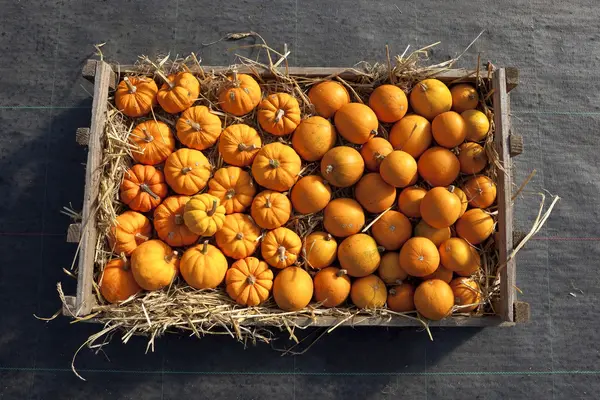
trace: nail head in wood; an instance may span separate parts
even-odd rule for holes
[[[524,323],[529,322],[530,318],[530,307],[529,303],[520,301],[516,301],[514,304],[514,322],[517,323]]]
[[[89,142],[90,134],[90,129],[88,128],[77,128],[76,133],[76,142],[80,145],[84,146],[88,146]]]
[[[523,138],[521,135],[511,134],[509,136],[510,156],[513,157],[520,155],[523,151],[524,147]]]
[[[80,241],[81,235],[81,223],[73,223],[75,224],[70,224],[67,231],[67,242],[70,243],[77,243]]]

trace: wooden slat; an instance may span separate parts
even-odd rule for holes
[[[478,327],[501,326],[511,326],[515,323],[504,321],[499,317],[490,316],[482,317],[462,317],[458,316],[448,318],[438,321],[429,321],[429,327]],[[399,327],[422,327],[423,325],[417,321],[406,318],[396,317],[392,319],[374,318],[369,318],[358,316],[352,320],[347,321],[341,324],[341,326],[376,326]],[[299,326],[309,325],[317,327],[327,327],[334,326],[342,320],[332,317],[320,317],[317,321],[307,318],[297,318],[295,321]]]
[[[96,224],[96,211],[99,188],[100,166],[102,157],[101,138],[104,133],[106,118],[108,96],[110,80],[114,78],[114,74],[109,64],[99,61],[96,65],[95,82],[92,109],[92,114],[86,170],[84,200],[82,214],[82,225],[81,242],[79,256],[76,310],[78,315],[88,315],[95,304],[95,298],[93,294],[93,279],[96,244],[98,235]]]
[[[501,163],[504,167],[504,172],[499,170],[497,186],[498,216],[498,227],[500,244],[499,249],[499,261],[500,265],[506,264],[501,272],[500,299],[500,314],[504,321],[514,322],[515,287],[516,279],[516,267],[514,259],[507,262],[506,261],[513,248],[513,212],[511,200],[512,184],[509,135],[510,133],[509,100],[506,88],[506,81],[505,70],[501,68],[494,72],[492,85],[494,90],[493,98],[495,131],[494,144]]]

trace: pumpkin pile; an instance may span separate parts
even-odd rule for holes
[[[375,87],[367,98],[360,99],[337,80],[320,81],[303,88],[302,95],[268,90],[252,76],[234,71],[220,81],[217,103],[202,97],[201,80],[188,71],[168,75],[155,71],[161,85],[151,76],[123,77],[114,95],[115,106],[134,123],[129,137],[133,163],[123,176],[119,200],[129,209],[117,217],[107,238],[114,257],[104,268],[99,287],[106,302],[121,302],[140,292],[165,289],[179,279],[195,289],[220,289],[241,306],[254,307],[273,299],[279,310],[300,311],[313,302],[313,307],[387,308],[396,313],[418,312],[430,320],[440,320],[454,312],[474,312],[483,301],[480,285],[482,246],[495,231],[495,222],[488,210],[496,202],[496,184],[485,173],[489,164],[484,145],[490,130],[489,118],[479,109],[479,94],[473,85],[461,83],[450,87],[435,78],[417,82],[408,94],[397,85],[385,84]],[[170,114],[174,123],[155,118],[154,110]],[[297,227],[307,219],[314,221],[309,232]]]

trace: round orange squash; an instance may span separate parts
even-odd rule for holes
[[[206,106],[194,106],[184,111],[178,120],[176,126],[176,130],[179,141],[187,147],[199,150],[204,150],[213,146],[217,142],[222,131],[222,123],[219,117],[211,112]]]
[[[341,268],[346,270],[351,277],[364,277],[376,271],[379,266],[381,259],[377,245],[374,239],[368,235],[360,233],[348,237],[341,242],[338,248],[338,258]]]
[[[296,129],[292,138],[292,146],[302,159],[310,162],[320,160],[329,150],[335,146],[337,136],[334,126],[327,120],[319,116],[313,116],[301,121]]]
[[[459,148],[459,159],[461,172],[465,174],[476,174],[482,171],[486,167],[488,159],[484,148],[479,144],[472,142],[465,142]]]
[[[348,146],[339,146],[333,148],[327,152],[321,160],[320,167],[322,176],[332,185],[338,187],[348,187],[354,185],[362,176],[364,169],[364,160],[358,151]]]
[[[401,284],[404,280],[408,278],[408,274],[400,267],[399,256],[399,252],[387,252],[381,257],[381,261],[379,266],[377,272],[379,276],[386,284],[391,285],[397,285]]]
[[[281,269],[285,268],[295,263],[302,249],[302,242],[298,235],[293,231],[284,227],[279,227],[266,233],[262,239],[261,250],[262,258],[270,265],[276,268]]]
[[[159,105],[168,113],[173,114],[181,112],[189,108],[198,99],[200,91],[200,84],[197,78],[190,73],[183,71],[166,77],[162,72],[157,71],[158,75],[162,78],[164,82],[157,94],[157,98]]]
[[[219,152],[224,161],[229,164],[240,167],[250,166],[256,155],[259,151],[262,145],[261,138],[255,129],[245,124],[234,124],[226,128],[222,133],[220,137],[218,146]]]
[[[387,155],[393,151],[393,148],[390,142],[389,142],[383,138],[377,137],[372,138],[366,143],[361,147],[360,153],[363,158],[366,168],[371,171],[379,171],[380,164],[384,160]]]
[[[371,94],[369,98],[369,107],[373,110],[380,121],[387,123],[393,123],[403,118],[408,110],[408,101],[406,95],[402,89],[394,85],[385,84],[376,88]]]
[[[337,307],[346,301],[350,293],[351,287],[351,283],[350,279],[347,275],[346,271],[335,267],[328,267],[319,271],[314,278],[314,293],[316,301],[322,303],[322,306],[327,307]]]
[[[159,240],[149,240],[139,245],[133,252],[131,256],[131,269],[135,280],[139,286],[146,290],[159,290],[171,284],[177,275],[179,268],[179,262],[178,253],[165,243]]]
[[[471,110],[476,108],[480,99],[476,90],[472,85],[463,83],[452,86],[450,90],[452,97],[452,110],[458,113],[461,113],[467,110]]]
[[[273,273],[265,262],[253,257],[249,257],[235,261],[227,271],[225,279],[226,283],[226,290],[229,296],[239,304],[248,307],[256,306],[267,300],[273,285]]]
[[[468,206],[468,200],[466,195],[464,191],[461,189],[455,186],[451,186],[447,189],[457,196],[461,202],[461,209],[459,215],[460,218],[465,212]]]
[[[337,132],[346,140],[354,144],[364,144],[371,138],[377,134],[378,124],[378,120],[376,115],[370,107],[360,103],[348,103],[340,108],[335,114],[334,121]]]
[[[209,244],[207,239],[203,243],[189,248],[185,251],[180,262],[180,272],[187,284],[197,289],[210,289],[218,287],[224,279],[228,268],[228,264],[226,259],[222,252],[215,246]]]
[[[110,260],[105,266],[102,273],[99,284],[100,291],[105,300],[111,303],[116,303],[124,301],[140,292],[142,289],[135,280],[132,273],[129,262],[123,253],[123,258]]]
[[[466,140],[468,141],[479,142],[485,140],[490,129],[490,123],[488,118],[483,112],[476,110],[468,110],[461,113],[461,115],[465,121],[466,131]]]
[[[265,190],[254,197],[251,208],[251,215],[257,225],[265,229],[274,229],[286,224],[291,215],[292,206],[288,197],[281,193],[273,191]]]
[[[415,307],[420,314],[431,320],[440,320],[451,314],[454,303],[454,296],[451,288],[448,283],[438,279],[433,279],[422,282],[415,291],[414,298]]]
[[[278,307],[285,311],[298,311],[306,307],[312,298],[314,289],[312,277],[307,272],[300,268],[296,267],[289,267],[280,271],[275,278],[273,289],[273,296]]]
[[[190,230],[184,222],[185,207],[191,197],[186,196],[172,196],[167,198],[158,206],[154,212],[154,217],[153,222],[159,238],[170,246],[177,247],[181,247],[190,245],[197,241],[199,236]]]
[[[432,120],[438,115],[451,109],[452,105],[452,96],[450,91],[444,83],[436,79],[425,79],[415,85],[410,94],[410,103],[414,111],[418,114],[430,120]]]
[[[158,87],[153,79],[145,77],[139,77],[133,76],[124,78],[119,84],[115,93],[115,104],[118,110],[127,116],[134,118],[141,117],[149,113],[156,103],[156,96],[158,91]]]
[[[380,173],[383,180],[394,187],[401,188],[415,184],[418,178],[417,169],[417,163],[411,155],[401,150],[394,150],[385,157],[380,166]]]
[[[164,162],[170,154],[174,151],[175,145],[175,138],[168,125],[161,121],[148,120],[140,123],[133,129],[129,136],[129,141],[132,145],[132,157],[136,162],[147,165],[155,165]]]
[[[482,301],[482,296],[479,285],[475,280],[463,277],[453,279],[450,283],[450,286],[453,292],[455,305],[458,306],[457,312],[462,312],[462,313],[474,311]]]
[[[322,178],[316,175],[309,175],[300,179],[293,187],[290,195],[294,210],[302,214],[309,214],[318,212],[324,209],[330,201],[332,192],[328,183]]]
[[[435,228],[427,224],[425,221],[421,220],[415,227],[414,232],[414,237],[424,237],[430,240],[438,247],[442,242],[451,237],[451,230],[449,227],[441,228]]]
[[[442,147],[431,147],[422,154],[417,163],[419,175],[432,186],[447,186],[452,184],[458,177],[460,170],[460,163],[457,157],[449,150]]]
[[[308,96],[312,104],[314,105],[316,113],[320,116],[326,118],[330,118],[344,105],[350,103],[350,97],[348,92],[342,84],[334,81],[324,81],[313,86],[308,92]]]
[[[258,184],[272,190],[283,192],[288,190],[293,186],[297,179],[301,168],[301,160],[297,153],[290,147],[278,142],[274,142],[266,145],[258,152],[252,164],[252,175]]]
[[[261,88],[252,76],[245,74],[240,74],[234,71],[231,75],[227,77],[226,83],[221,90],[218,97],[220,107],[226,112],[238,116],[242,116],[250,112],[260,103],[262,95]]]
[[[417,218],[421,217],[420,209],[420,205],[423,198],[427,192],[427,190],[423,188],[416,186],[411,186],[403,189],[398,197],[398,209],[406,216],[412,218]]]
[[[439,279],[447,283],[450,283],[453,277],[453,271],[446,269],[443,265],[439,265],[435,272],[424,277],[422,277],[423,280],[438,279]]]
[[[387,293],[385,283],[378,277],[372,274],[355,280],[351,287],[351,299],[355,306],[362,309],[371,308],[380,308],[384,307],[387,297]]]
[[[216,197],[220,200],[220,204],[224,206],[226,210],[226,214],[241,212],[245,211],[251,204],[256,193],[256,188],[249,173],[238,167],[233,166],[229,166],[218,169],[208,183],[208,193]]]
[[[471,247],[470,249],[472,253],[472,255],[474,262],[469,265],[467,269],[455,271],[455,274],[462,276],[467,277],[471,276],[479,271],[481,267],[481,257],[478,251],[475,247]]]
[[[212,166],[208,160],[201,151],[185,148],[181,148],[173,153],[168,157],[163,170],[165,175],[165,179],[168,184],[176,193],[186,195],[192,195],[197,193],[205,187],[212,171]]]
[[[142,214],[132,211],[126,211],[118,216],[112,226],[108,236],[108,241],[112,252],[116,254],[121,254],[130,255],[138,245],[150,239],[152,232],[152,225],[148,219]]]
[[[410,220],[403,214],[397,211],[389,210],[371,226],[371,232],[376,242],[387,250],[398,250],[412,235],[412,226]]]
[[[454,224],[459,217],[461,210],[461,203],[459,198],[444,187],[435,187],[429,191],[422,199],[420,207],[422,219],[429,225],[435,228],[446,228]]]
[[[464,184],[462,188],[471,206],[479,208],[486,208],[492,206],[496,199],[496,185],[490,178],[484,175],[480,175],[470,179]]]
[[[432,123],[432,133],[435,140],[439,145],[448,148],[453,148],[461,144],[465,140],[466,134],[466,129],[464,120],[461,115],[453,111],[447,111],[436,116]]]
[[[330,266],[336,259],[337,255],[337,243],[330,233],[316,231],[307,236],[304,242],[303,252],[303,256],[308,266],[312,268],[319,269]]]
[[[224,224],[220,230],[216,232],[215,239],[218,246],[226,256],[236,259],[246,258],[254,253],[259,244],[260,229],[252,220],[250,216],[239,213],[226,215]]]
[[[257,119],[263,130],[276,136],[282,136],[287,135],[293,132],[299,124],[301,119],[298,101],[292,96],[286,93],[275,93],[267,96],[259,105],[257,113]]]
[[[452,237],[443,242],[439,247],[440,259],[441,264],[447,269],[453,271],[468,271],[477,270],[479,267],[479,258],[477,253],[473,253],[472,248],[465,240],[457,237]]]
[[[413,114],[406,116],[393,125],[389,135],[389,139],[394,149],[403,151],[409,154],[415,158],[417,158],[426,150],[430,147],[433,138],[431,128],[431,123],[425,118],[419,115]]]
[[[413,311],[415,310],[414,299],[414,293],[415,291],[414,286],[408,283],[403,283],[393,287],[388,291],[387,302],[387,307],[391,310],[395,312],[403,313]]]
[[[183,217],[186,226],[195,234],[203,236],[213,236],[223,225],[225,221],[225,207],[221,205],[219,199],[207,193],[203,193],[192,197],[185,205]]]
[[[359,203],[353,199],[345,198],[339,198],[332,201],[325,207],[323,221],[324,227],[327,232],[337,237],[346,237],[358,233],[363,227],[365,223],[365,215]]]
[[[457,220],[455,227],[457,235],[471,244],[476,245],[481,243],[484,241],[493,233],[495,225],[493,218],[478,207],[473,209],[469,210],[461,217]]]
[[[120,200],[134,211],[147,212],[157,207],[168,192],[168,188],[165,182],[163,173],[152,166],[139,164],[136,164],[129,169],[124,173],[123,180],[120,186]]]
[[[354,194],[357,201],[370,213],[380,213],[392,206],[396,200],[396,188],[383,180],[380,174],[373,172],[365,175],[359,180],[354,189]]]
[[[410,275],[417,277],[423,277],[435,272],[439,265],[440,259],[438,250],[431,240],[421,237],[413,237],[406,242],[402,247],[399,254],[400,267]]]

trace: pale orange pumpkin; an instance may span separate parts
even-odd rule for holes
[[[330,266],[337,259],[337,243],[330,233],[318,231],[312,233],[305,238],[302,254],[308,266],[312,268],[319,269]]]
[[[132,211],[126,211],[118,216],[111,227],[108,237],[109,246],[112,252],[116,254],[121,254],[130,255],[139,244],[149,240],[152,234],[152,225],[148,219],[142,214]]]
[[[466,129],[464,120],[461,115],[453,111],[448,111],[438,115],[433,119],[432,126],[432,133],[434,138],[438,145],[448,148],[453,148],[461,144],[465,140],[466,134]]]
[[[363,227],[365,223],[365,215],[359,203],[353,199],[345,198],[339,198],[332,201],[325,207],[323,221],[324,227],[326,231],[337,237],[346,237],[358,233]]]
[[[473,253],[472,248],[466,240],[456,237],[452,237],[443,242],[439,247],[440,261],[443,266],[447,269],[455,272],[460,271],[466,272],[469,271],[476,271],[479,267],[479,257],[477,253]]]
[[[408,101],[406,95],[402,89],[394,85],[385,84],[376,88],[371,94],[369,98],[369,106],[375,113],[380,121],[388,123],[396,122],[404,117],[408,109]]]
[[[452,96],[450,91],[444,83],[436,79],[425,79],[415,85],[410,94],[410,104],[413,110],[418,114],[430,120],[432,120],[438,115],[451,109],[452,105]]]
[[[415,184],[418,178],[417,169],[417,163],[411,155],[405,152],[398,150],[394,150],[385,157],[380,166],[380,173],[383,180],[394,187],[401,188]]]
[[[342,84],[332,81],[324,81],[311,87],[308,93],[308,97],[315,108],[316,113],[320,116],[326,118],[330,118],[344,105],[350,103],[350,97],[348,92]]]
[[[232,75],[228,76],[225,84],[221,90],[218,97],[220,107],[226,112],[238,116],[242,116],[250,112],[260,103],[262,95],[261,89],[255,79],[249,75],[236,73],[238,71],[233,71]]]
[[[379,171],[380,165],[387,155],[393,151],[393,148],[390,142],[389,142],[383,138],[377,137],[372,138],[366,143],[361,147],[360,153],[363,158],[366,168],[371,171]]]
[[[168,125],[161,121],[148,120],[140,123],[133,129],[129,136],[129,141],[132,145],[132,157],[136,162],[147,165],[155,165],[164,162],[170,154],[174,151],[175,145],[175,138]]]
[[[199,236],[190,230],[186,225],[184,221],[184,215],[186,203],[191,199],[187,196],[172,196],[167,198],[158,206],[154,212],[154,217],[153,222],[159,238],[171,246],[176,247],[181,247],[190,245],[194,243],[198,240]]]
[[[276,268],[281,269],[288,267],[295,263],[302,249],[302,242],[299,236],[293,231],[284,227],[279,227],[266,233],[262,239],[261,250],[262,258],[270,265]]]
[[[452,311],[454,304],[454,297],[453,292],[448,283],[438,279],[433,279],[422,282],[415,291],[414,298],[415,307],[420,314],[431,320],[440,320],[448,316]]]
[[[414,237],[405,242],[400,251],[399,255],[400,267],[410,275],[418,277],[426,276],[433,273],[438,267],[440,262],[440,258],[438,250],[431,240],[423,237]]]
[[[140,292],[143,289],[138,285],[133,276],[129,262],[123,253],[121,258],[110,260],[104,267],[99,284],[99,289],[104,299],[110,303],[116,303],[124,301]]]
[[[267,96],[258,106],[257,119],[263,130],[276,136],[283,136],[292,133],[296,128],[300,122],[301,118],[299,104],[297,100],[292,96],[286,93],[276,93]]]
[[[435,187],[429,191],[422,199],[420,207],[422,219],[429,225],[438,229],[448,227],[455,223],[459,217],[461,210],[461,203],[459,198],[444,187]]]
[[[354,194],[356,199],[368,212],[375,213],[380,213],[392,206],[396,200],[396,188],[393,186],[385,182],[378,173],[375,172],[364,175],[358,182],[355,187]]]
[[[235,261],[227,271],[225,280],[226,282],[226,288],[228,295],[240,305],[250,307],[257,306],[267,300],[273,285],[273,273],[266,263],[254,257],[249,257]]]
[[[488,159],[484,148],[478,144],[473,142],[465,142],[459,148],[459,154],[458,158],[460,163],[460,169],[463,174],[476,174],[482,171],[486,167]]]
[[[416,159],[426,150],[430,147],[433,138],[430,123],[427,119],[419,115],[413,114],[406,116],[392,126],[389,136],[389,140],[394,149],[403,151],[411,155]]]
[[[326,153],[322,159],[320,165],[322,176],[332,185],[338,187],[348,187],[354,185],[362,176],[364,169],[364,162],[362,157],[358,151],[348,146],[339,146],[333,148]]]
[[[389,289],[386,303],[389,309],[395,312],[403,313],[413,311],[415,310],[414,299],[414,293],[415,291],[414,286],[408,283],[402,283],[401,285],[395,286]]]
[[[360,103],[348,103],[340,108],[335,114],[334,121],[337,132],[346,140],[354,144],[364,144],[371,138],[377,134],[378,126],[378,120],[376,115],[370,107]]]
[[[450,227],[440,228],[435,228],[429,225],[422,219],[415,227],[414,232],[414,237],[424,237],[430,240],[434,243],[436,247],[440,246],[442,242],[451,237],[452,235]]]
[[[287,223],[291,215],[292,206],[288,197],[281,193],[273,191],[265,190],[256,195],[252,201],[251,210],[251,214],[256,224],[265,229],[274,229],[282,226]]]
[[[141,117],[149,113],[156,103],[156,96],[158,91],[158,87],[153,79],[145,77],[139,77],[133,76],[124,78],[119,84],[115,93],[115,104],[118,110],[127,116],[134,118]]]
[[[302,214],[309,214],[318,212],[322,210],[327,206],[331,199],[332,190],[328,183],[322,178],[316,175],[309,175],[300,179],[293,187],[290,195],[294,210]]]
[[[203,243],[189,248],[184,253],[180,262],[180,272],[187,284],[197,289],[213,289],[220,285],[224,278],[227,271],[228,265],[226,258],[218,248],[209,244],[207,239]]]
[[[334,267],[328,267],[319,271],[314,278],[314,290],[315,300],[322,303],[322,306],[327,307],[336,307],[344,303],[350,294],[351,286],[351,282],[345,270]]]
[[[289,190],[294,184],[298,178],[301,167],[301,160],[297,153],[290,147],[278,142],[274,142],[266,145],[258,152],[252,164],[252,175],[258,184],[272,190],[283,192]]]
[[[338,248],[338,258],[341,268],[346,270],[351,277],[364,277],[376,271],[380,264],[381,259],[376,241],[371,236],[361,233],[347,237],[341,242]]]
[[[482,301],[482,294],[479,285],[475,280],[463,277],[459,277],[450,282],[450,286],[453,292],[455,305],[458,306],[457,312],[470,312],[476,309]]]
[[[403,214],[397,211],[389,210],[371,226],[371,232],[376,242],[387,250],[398,250],[412,235],[412,226],[410,220]]]
[[[245,124],[234,124],[224,129],[220,137],[218,148],[222,158],[227,163],[235,166],[242,167],[251,165],[256,155],[259,151],[262,145],[261,138],[255,129]]]
[[[457,220],[455,227],[457,235],[473,245],[479,244],[486,240],[494,231],[495,224],[492,217],[479,208],[469,209],[462,217]]]
[[[215,239],[218,246],[226,256],[236,259],[240,259],[245,258],[253,254],[256,250],[259,244],[260,229],[253,221],[250,216],[239,213],[226,215],[224,224],[221,229],[216,232]]]
[[[185,205],[183,218],[186,226],[195,234],[203,236],[213,236],[223,225],[225,221],[225,207],[221,205],[219,199],[207,193],[203,193],[192,197]]]
[[[302,159],[310,162],[320,160],[329,150],[335,146],[337,136],[334,126],[327,120],[319,116],[313,116],[301,121],[294,132],[292,139],[292,146]]]
[[[458,113],[461,113],[467,110],[471,110],[476,108],[479,101],[479,97],[477,91],[471,84],[461,83],[453,86],[450,90],[452,98],[452,110]]]
[[[201,151],[185,148],[181,148],[173,153],[168,157],[163,170],[165,175],[166,182],[176,193],[186,195],[192,195],[197,193],[205,187],[212,171],[212,166],[208,160]]]
[[[133,252],[131,256],[131,267],[134,278],[140,287],[146,290],[158,290],[170,285],[177,275],[179,268],[179,262],[178,253],[165,243],[159,240],[149,240],[139,245]]]
[[[352,301],[356,307],[363,309],[370,308],[382,308],[385,304],[387,297],[387,292],[385,284],[380,278],[374,275],[368,275],[354,281],[351,288],[351,294],[350,294]]]
[[[314,290],[313,281],[310,275],[302,269],[297,267],[288,267],[279,272],[275,279],[273,289],[273,296],[278,307],[285,311],[297,311],[301,310],[307,306],[312,298]]]
[[[422,199],[428,191],[423,188],[416,186],[410,186],[403,189],[398,197],[398,209],[406,216],[412,218],[417,218],[421,217],[420,206]]]
[[[183,71],[176,74],[170,75],[167,77],[157,70],[158,75],[163,79],[164,83],[157,93],[157,100],[161,107],[168,113],[173,114],[181,112],[192,106],[198,97],[200,92],[200,84],[198,80],[195,76],[188,72]]]
[[[446,268],[442,265],[439,265],[437,269],[432,274],[422,277],[423,280],[438,279],[439,279],[447,283],[450,283],[453,277],[453,271],[450,270]]]
[[[147,212],[157,207],[168,192],[168,188],[165,182],[163,173],[152,166],[137,164],[125,171],[122,182],[120,186],[120,200],[134,211]]]
[[[460,170],[460,163],[457,157],[449,150],[442,147],[431,147],[422,154],[417,163],[419,175],[432,186],[447,186],[452,184],[458,177]]]
[[[177,122],[176,127],[177,136],[180,142],[186,146],[198,150],[204,150],[213,146],[217,142],[222,131],[222,123],[219,117],[211,112],[206,106],[194,106],[184,111],[181,115]]]
[[[468,110],[461,113],[461,115],[465,121],[466,133],[466,140],[468,141],[479,142],[485,140],[490,129],[490,122],[487,116],[483,112],[476,110]]]
[[[455,186],[451,186],[447,189],[453,193],[460,199],[461,203],[461,209],[459,215],[460,218],[465,212],[468,206],[468,200],[466,195],[464,191],[461,189]]]
[[[245,211],[251,204],[256,193],[256,188],[249,173],[238,167],[233,166],[229,166],[218,169],[208,183],[208,193],[216,197],[220,200],[220,204],[224,206],[227,214],[237,213]]]
[[[377,270],[379,276],[386,284],[391,285],[396,285],[401,284],[404,280],[408,278],[408,274],[401,268],[399,260],[399,252],[386,252],[381,258],[380,264]]]
[[[496,185],[490,178],[484,175],[480,175],[470,179],[464,184],[462,188],[471,206],[479,208],[486,208],[492,206],[496,199]]]

